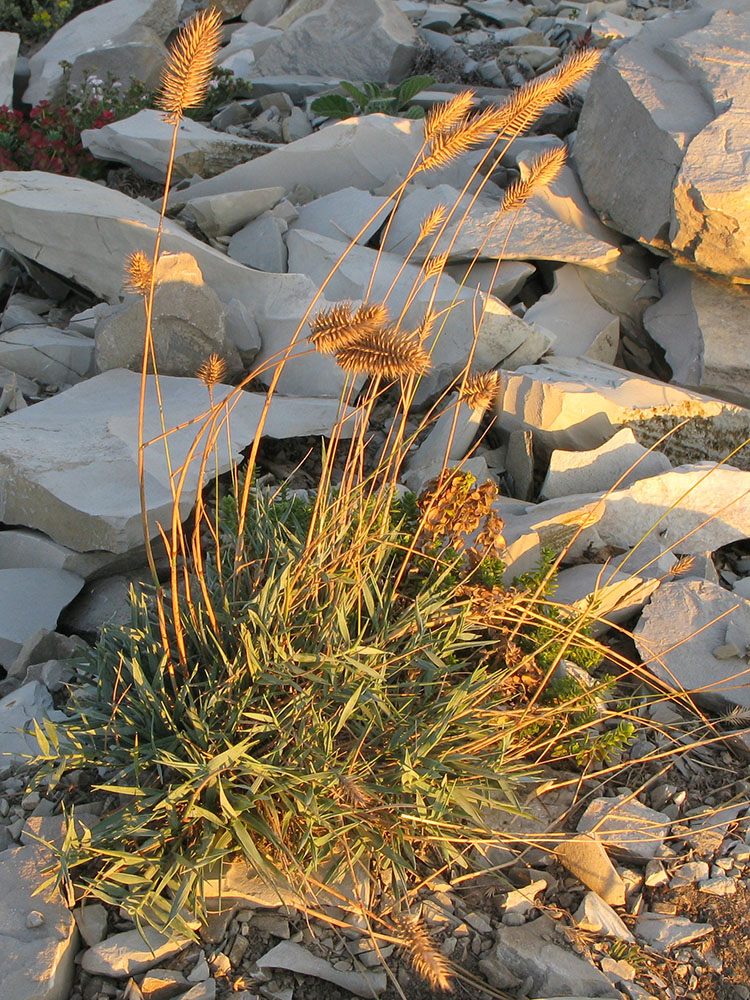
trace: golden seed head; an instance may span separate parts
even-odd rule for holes
[[[125,268],[126,272],[125,288],[130,291],[134,291],[144,295],[148,295],[152,274],[152,263],[143,251],[139,250],[131,254],[127,259]]]
[[[424,263],[423,267],[426,280],[442,273],[449,259],[449,252],[445,251],[441,253],[427,258]]]
[[[527,178],[515,182],[507,188],[501,206],[501,212],[507,212],[520,209],[526,202],[539,188],[549,185],[559,174],[565,163],[567,151],[565,146],[556,146],[546,150],[537,157],[530,166]]]
[[[460,394],[460,400],[465,403],[473,410],[486,411],[492,407],[497,397],[499,385],[499,373],[496,369],[482,373],[473,375],[468,378]]]
[[[207,93],[215,59],[221,45],[222,14],[216,9],[210,8],[198,12],[181,28],[171,49],[166,63],[162,72],[156,106],[164,112],[164,119],[171,124],[177,124],[181,118],[185,109],[200,106]]]
[[[422,375],[430,368],[430,357],[414,334],[401,332],[392,327],[382,327],[370,331],[356,340],[336,350],[336,359],[341,368],[351,374],[365,374],[390,379]]]
[[[450,963],[433,943],[421,919],[413,915],[402,915],[398,921],[398,929],[402,938],[401,946],[405,951],[415,972],[433,989],[447,991],[451,989],[452,981],[452,973]]]
[[[310,322],[311,334],[308,339],[320,353],[333,353],[377,329],[388,321],[388,312],[382,304],[362,304],[353,313],[350,303],[340,303],[327,310],[320,311]]]
[[[419,231],[418,242],[422,241],[434,232],[441,224],[446,214],[447,209],[445,205],[437,204],[423,221]]]
[[[430,141],[437,135],[453,128],[464,120],[471,109],[475,95],[473,91],[469,90],[456,95],[450,100],[432,107],[425,118],[425,140]]]
[[[671,575],[676,576],[682,575],[690,570],[695,563],[695,558],[692,556],[683,556],[674,564],[670,571]]]
[[[226,374],[227,370],[227,366],[225,360],[216,353],[212,353],[201,365],[196,373],[198,378],[210,389],[222,381]]]

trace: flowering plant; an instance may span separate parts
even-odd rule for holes
[[[42,101],[29,112],[27,119],[21,111],[13,110],[4,105],[0,107],[0,170],[40,170],[95,179],[100,175],[101,165],[81,144],[80,133],[82,127],[99,128],[114,120],[113,112],[100,110],[92,122],[82,122],[80,114],[60,106],[53,106],[47,101]]]

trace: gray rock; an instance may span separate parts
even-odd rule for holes
[[[555,271],[553,289],[530,307],[524,315],[525,320],[552,332],[556,337],[551,353],[571,357],[584,357],[610,364],[614,363],[619,343],[619,317],[613,315],[602,308],[588,291],[580,275],[580,269],[572,265],[565,265]]]
[[[137,425],[140,376],[122,369],[107,372],[26,410],[3,417],[0,424],[0,517],[8,523],[25,523],[45,531],[58,542],[80,551],[96,549],[124,553],[143,543],[136,469],[138,448]],[[286,399],[279,396],[274,399],[263,432],[274,437],[329,433],[336,414],[335,400]],[[161,377],[166,427],[175,427],[205,412],[208,401],[206,389],[199,380]],[[146,453],[147,496],[153,532],[156,521],[169,524],[172,503],[162,441],[156,441]],[[230,418],[232,447],[238,452],[253,439],[266,395],[240,392]],[[195,426],[186,426],[169,436],[173,467],[181,466],[197,432]],[[145,432],[146,440],[157,439],[162,431],[152,380],[148,378]],[[182,513],[188,515],[198,486],[199,468],[193,463],[186,479]],[[223,472],[230,463],[224,435],[218,434],[218,469]],[[230,388],[218,386],[213,390],[218,404]],[[216,471],[211,463],[205,474],[213,476]]]
[[[499,262],[482,261],[474,262],[448,264],[444,270],[459,283],[464,282],[468,288],[479,288],[507,303],[511,301],[520,291],[528,278],[535,273],[535,267],[524,261],[503,260]]]
[[[0,334],[0,364],[27,379],[31,379],[42,385],[66,385],[75,384],[93,373],[93,345],[88,337],[72,332],[67,332],[45,325],[18,327]]]
[[[138,974],[154,967],[162,961],[175,955],[189,944],[189,940],[179,936],[168,937],[151,927],[144,926],[143,931],[133,930],[115,934],[84,951],[81,960],[82,969],[90,975],[100,975],[118,979]]]
[[[528,500],[532,497],[534,474],[533,437],[531,431],[525,430],[516,430],[509,434],[505,463],[511,486],[511,495],[518,499]]]
[[[47,889],[38,895],[39,886],[44,877],[43,872],[50,863],[50,854],[34,845],[3,851],[0,855],[0,897],[3,901],[1,921],[3,947],[0,953],[0,1000],[66,1000],[73,985],[74,959],[78,946],[78,936],[73,918],[57,890]],[[32,912],[39,914],[42,921],[28,919]]]
[[[328,961],[313,955],[300,945],[289,941],[283,941],[256,961],[259,968],[279,968],[302,974],[311,976],[331,982],[360,997],[376,997],[385,990],[387,982],[386,973],[379,971],[346,972],[337,970]]]
[[[130,117],[115,121],[101,128],[84,130],[81,134],[82,145],[95,156],[101,159],[125,163],[146,179],[161,183],[165,180],[172,139],[173,126],[164,121],[162,113],[149,109],[144,109]],[[268,150],[266,144],[216,131],[188,118],[183,118],[179,127],[172,182],[198,174],[202,177],[211,177]]]
[[[289,228],[306,230],[339,241],[352,240],[361,233],[356,241],[364,246],[383,223],[385,217],[383,213],[377,214],[387,201],[386,197],[378,197],[353,187],[348,187],[320,198],[300,207],[298,218],[290,224]],[[375,216],[375,220],[368,225],[368,220]]]
[[[282,14],[287,0],[251,0],[246,5],[242,13],[242,20],[248,22],[254,22],[261,25],[266,25]]]
[[[46,688],[37,681],[32,681],[0,699],[0,766],[12,764],[25,764],[29,757],[36,756],[39,752],[39,746],[34,734],[34,723],[42,724],[45,717],[54,719],[60,716],[52,710],[52,698]]]
[[[287,227],[285,222],[269,212],[264,212],[261,216],[248,223],[233,236],[228,248],[229,256],[247,266],[261,271],[284,274],[287,270],[287,247],[283,237]]]
[[[524,366],[513,372],[502,372],[496,412],[498,426],[508,432],[520,428],[533,430],[536,444],[543,450],[561,449],[583,451],[598,448],[624,426],[631,427],[639,444],[649,447],[688,418],[686,425],[668,436],[658,448],[675,463],[694,462],[704,458],[721,461],[750,435],[750,410],[600,363],[582,359],[555,357],[533,366]],[[731,462],[739,468],[750,468],[750,448],[732,456]]]
[[[13,80],[20,41],[20,37],[16,32],[0,32],[0,106],[13,107]]]
[[[594,892],[587,892],[573,918],[578,928],[600,935],[607,936],[634,943],[635,939],[617,913],[602,899]]]
[[[670,889],[679,888],[689,886],[701,880],[706,880],[709,876],[709,866],[707,862],[701,861],[693,861],[682,865],[677,868],[669,880],[669,885]]]
[[[207,236],[231,235],[264,212],[271,209],[284,196],[284,189],[277,186],[244,192],[234,192],[192,199],[187,203],[183,212],[185,216],[193,219]]]
[[[612,906],[624,905],[625,900],[626,886],[608,856],[598,837],[583,834],[564,839],[555,849],[555,855],[563,865],[585,885]]]
[[[609,981],[594,965],[575,955],[556,942],[560,941],[554,922],[545,916],[519,927],[501,926],[497,932],[497,944],[489,955],[525,983],[528,976],[532,980],[530,988],[536,996],[552,997],[557,994],[569,996],[580,995],[582,990],[589,997],[616,997],[620,996]]]
[[[80,655],[88,649],[85,642],[77,636],[68,636],[43,628],[33,633],[24,643],[15,659],[7,668],[8,677],[23,677],[29,667],[35,665],[57,660],[66,660]]]
[[[659,951],[667,952],[713,933],[713,927],[709,924],[695,923],[683,916],[666,916],[662,914],[644,911],[639,916],[635,926],[635,931],[637,938]]]
[[[131,77],[137,78],[149,89],[156,88],[166,52],[162,42],[175,27],[179,10],[178,0],[110,0],[110,2],[83,12],[63,25],[43,47],[31,57],[31,79],[23,98],[24,103],[33,104],[59,96],[62,79],[61,59],[72,63],[70,79],[73,84],[80,84],[93,69],[104,81],[109,71],[126,86]]]
[[[468,290],[462,295],[454,280],[444,274],[437,279],[438,288],[431,306],[437,312],[450,308],[449,312],[435,324],[435,333],[425,342],[432,350],[432,370],[421,379],[416,398],[419,402],[439,390],[464,367],[473,339],[474,294]],[[326,297],[342,300],[360,299],[364,296],[377,259],[377,269],[372,287],[371,301],[382,301],[394,280],[395,285],[386,302],[392,316],[398,317],[419,277],[418,267],[406,264],[394,254],[381,253],[355,245],[343,260],[326,288]],[[503,302],[480,294],[477,309],[485,308],[474,358],[476,369],[481,371],[495,366],[527,340],[534,329],[513,314]],[[287,233],[290,271],[304,273],[319,287],[348,245],[297,229]],[[402,329],[415,329],[421,321],[432,295],[436,278],[422,283],[402,322]]]
[[[188,253],[161,255],[157,267],[152,332],[157,368],[161,375],[194,376],[204,361],[212,354],[218,354],[225,362],[229,377],[240,373],[244,369],[238,351],[226,336],[223,307],[217,295],[204,280],[202,272],[194,257]],[[141,295],[133,295],[122,310],[102,320],[97,326],[95,339],[97,369],[102,372],[119,367],[141,372],[146,322],[144,304]]]
[[[736,656],[726,659],[717,659],[713,654],[715,649],[725,644],[728,628],[735,627],[750,641],[750,603],[715,584],[704,581],[679,579],[663,585],[652,598],[634,631],[637,647],[649,670],[670,686],[693,692],[696,699],[725,709],[734,706],[750,707],[750,670],[746,659]]]
[[[741,395],[742,401],[750,401],[750,362],[745,333],[750,325],[750,292],[740,285],[735,285],[704,277],[666,262],[659,270],[662,298],[644,313],[644,325],[656,342],[665,349],[666,359],[672,369],[674,382],[701,387],[709,393],[715,390]]]
[[[557,577],[557,588],[555,592],[555,601],[572,609],[575,614],[587,613],[594,634],[600,634],[603,622],[622,623],[639,611],[659,586],[659,579],[642,579],[633,572],[621,572],[612,567],[591,563],[561,569]]]
[[[473,12],[502,27],[517,27],[527,25],[533,18],[534,12],[529,10],[526,5],[510,0],[467,0],[465,6]]]
[[[610,798],[598,798],[592,801],[579,821],[577,828],[579,833],[594,833],[604,844],[621,853],[638,860],[647,861],[655,857],[664,842],[671,820],[666,814],[650,809],[628,795],[623,794]]]
[[[215,979],[209,979],[204,982],[198,983],[190,988],[187,992],[181,994],[180,1000],[213,1000],[216,996],[217,985]]]
[[[360,79],[396,82],[408,75],[415,55],[416,34],[412,25],[391,0],[299,0],[269,25],[283,29],[283,33],[255,57],[259,72],[266,75],[290,72],[335,76],[345,79]]]
[[[17,656],[26,640],[41,628],[54,629],[61,611],[78,593],[83,585],[83,579],[72,573],[62,570],[31,568],[0,569],[0,664],[8,668]]]
[[[568,496],[574,493],[605,491],[616,486],[626,488],[636,481],[671,470],[671,465],[667,457],[657,451],[650,452],[637,442],[634,432],[630,427],[623,427],[601,446],[591,451],[553,451],[548,471],[541,489],[540,496],[545,499]]]

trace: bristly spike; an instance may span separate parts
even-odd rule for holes
[[[351,374],[365,374],[393,380],[404,377],[423,375],[430,367],[430,358],[415,334],[402,332],[390,327],[381,327],[336,350],[336,359],[341,368]]]
[[[501,205],[501,212],[508,212],[520,209],[538,189],[550,184],[559,174],[565,163],[567,151],[565,146],[556,146],[542,152],[533,162],[530,167],[526,178],[515,182],[507,188]]]
[[[149,291],[152,273],[152,263],[143,251],[138,250],[127,257],[126,268],[126,276],[125,286],[126,290],[138,292],[142,295],[147,295]]]
[[[447,207],[442,204],[437,204],[423,221],[420,227],[418,238],[418,242],[420,243],[434,232],[442,224],[447,212]]]
[[[407,953],[414,971],[434,990],[447,991],[452,988],[452,975],[450,963],[432,942],[422,920],[412,915],[401,917],[399,922],[403,940],[402,946]]]
[[[226,374],[227,370],[227,366],[225,361],[219,354],[213,353],[201,364],[197,371],[197,377],[210,389],[222,381]]]
[[[471,110],[475,95],[473,91],[469,90],[458,94],[448,101],[433,106],[425,117],[425,139],[430,142],[438,135],[453,128],[461,122]]]
[[[173,125],[178,123],[186,109],[200,106],[207,93],[215,59],[221,45],[222,14],[214,7],[198,12],[180,29],[162,73],[156,106],[164,112],[164,119]]]
[[[372,304],[364,303],[353,312],[350,303],[342,303],[320,311],[310,322],[311,334],[308,339],[320,353],[334,353],[343,347],[355,342],[384,325],[388,320],[388,312],[384,305],[377,303]]]
[[[497,397],[499,388],[499,373],[496,369],[473,375],[467,379],[459,396],[460,401],[466,403],[472,410],[485,412],[492,407]]]

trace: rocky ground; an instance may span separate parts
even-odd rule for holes
[[[485,306],[475,367],[499,369],[500,387],[493,425],[464,465],[479,478],[498,481],[509,575],[534,567],[544,546],[562,547],[583,526],[563,565],[555,600],[576,607],[598,591],[601,616],[634,629],[632,641],[611,633],[607,641],[643,663],[643,678],[695,694],[693,699],[657,698],[638,676],[621,679],[637,708],[637,737],[621,761],[577,775],[550,769],[528,793],[525,818],[495,817],[496,853],[425,887],[423,912],[443,953],[457,964],[457,997],[654,997],[746,1000],[750,995],[750,805],[747,656],[750,645],[750,451],[740,447],[750,435],[750,224],[746,169],[750,1],[654,4],[649,0],[449,0],[223,0],[225,42],[218,63],[252,82],[251,96],[220,107],[209,126],[186,120],[181,130],[156,305],[156,336],[167,420],[174,427],[204,409],[207,395],[194,372],[211,351],[225,357],[231,378],[283,348],[331,265],[394,188],[422,143],[422,122],[376,115],[328,123],[310,105],[344,80],[397,81],[416,71],[437,81],[413,99],[425,108],[470,85],[479,108],[502,102],[512,88],[551,69],[576,45],[601,47],[604,64],[570,99],[555,105],[494,169],[455,240],[434,300],[437,310],[451,304],[477,248],[483,254],[446,322],[417,403],[426,404],[461,370],[470,348],[473,288]],[[84,134],[85,147],[110,166],[107,184],[41,172],[0,172],[0,899],[0,1000],[140,998],[311,1000],[398,995],[366,933],[334,906],[341,928],[306,920],[299,898],[281,906],[239,876],[232,907],[201,930],[202,945],[139,935],[124,915],[92,902],[72,912],[51,889],[33,896],[50,857],[34,838],[60,836],[63,806],[76,801],[81,821],[92,825],[109,806],[85,770],[66,777],[66,787],[35,788],[26,758],[34,752],[33,721],[59,717],[72,657],[106,622],[127,618],[126,588],[143,574],[136,426],[141,305],[123,290],[123,262],[134,250],[151,249],[170,133],[157,112],[147,110]],[[156,86],[169,36],[194,7],[174,0],[112,0],[65,25],[43,46],[0,32],[0,104],[32,104],[59,96],[64,58],[75,81],[106,73]],[[389,220],[368,226],[328,287],[321,305],[362,298],[379,249],[375,299],[395,281],[390,303],[398,310],[414,282],[415,264],[400,268],[426,214],[439,203],[455,204],[482,151],[416,179]],[[261,465],[267,482],[281,482],[335,418],[342,373],[328,357],[312,355],[286,369],[268,421]],[[494,228],[499,198],[537,150],[559,142],[569,145],[569,162],[551,188],[534,197],[511,229]],[[416,491],[435,474],[446,432],[439,426],[413,450],[404,482]],[[254,437],[264,378],[232,414],[233,453],[219,456],[225,470]],[[149,518],[162,521],[171,504],[167,470],[155,452],[149,465]],[[408,1000],[433,997],[392,947],[382,951]],[[462,460],[482,427],[464,406],[452,458]],[[385,440],[388,405],[373,415],[374,438]],[[190,433],[172,436],[175,461],[188,452]],[[426,285],[407,315],[417,320],[433,287]],[[200,487],[196,470],[185,492],[185,516]],[[308,463],[292,484],[309,489],[316,477]],[[155,403],[146,415],[146,438],[159,433]]]

